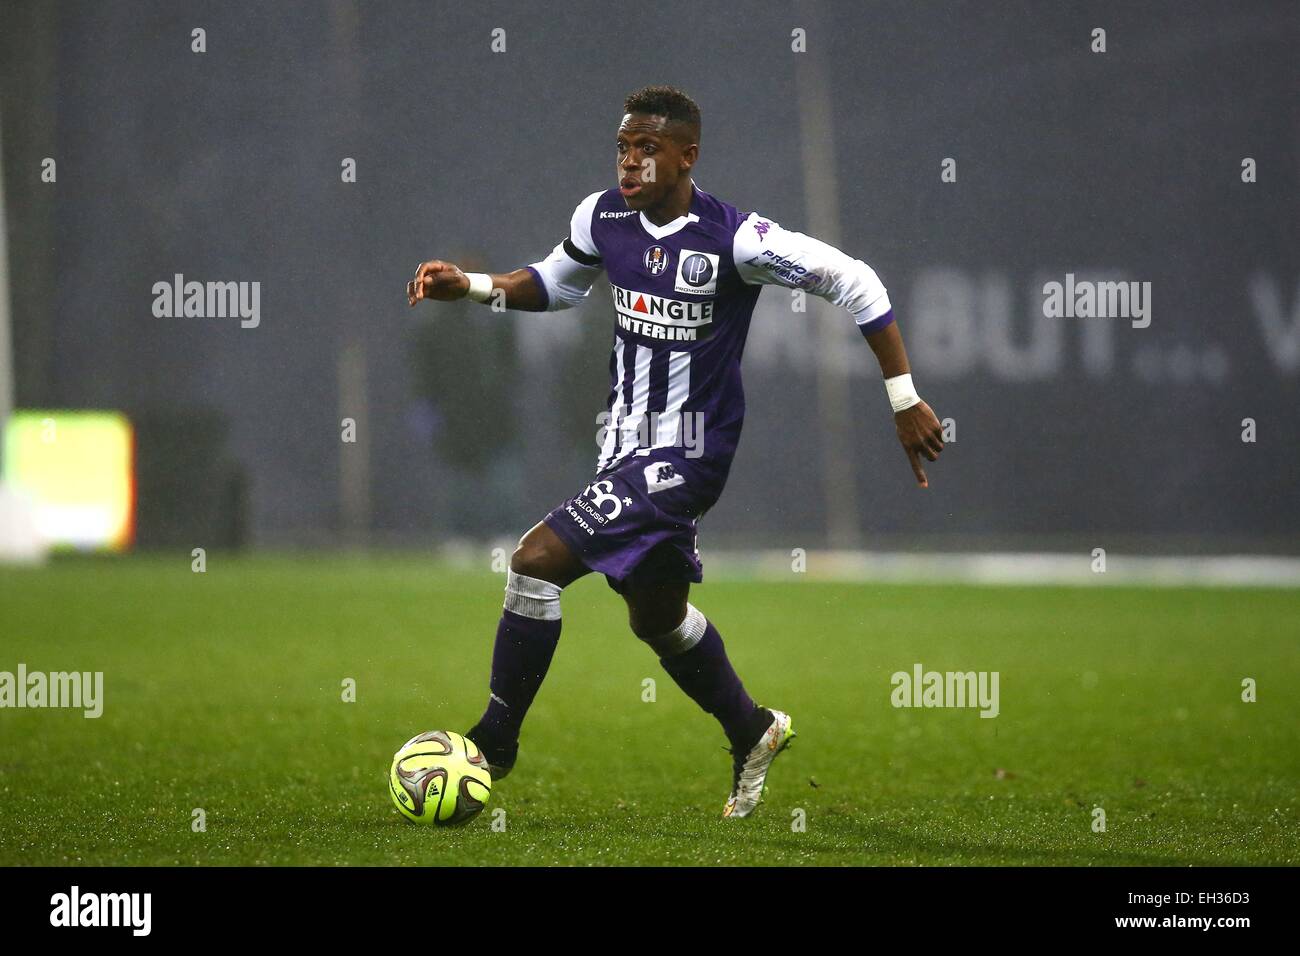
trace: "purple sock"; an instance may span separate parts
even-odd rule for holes
[[[468,736],[484,750],[490,762],[507,766],[513,764],[523,720],[547,672],[560,636],[562,621],[534,619],[504,609],[498,628],[494,646],[490,684],[491,695],[483,716]]]
[[[706,626],[703,637],[690,649],[674,656],[660,659],[660,663],[681,689],[706,711],[718,719],[734,749],[749,749],[767,725],[730,663],[720,634],[710,621]]]

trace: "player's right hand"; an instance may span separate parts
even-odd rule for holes
[[[907,455],[919,487],[928,489],[928,479],[921,461],[922,456],[932,462],[937,461],[945,446],[942,437],[943,427],[930,407],[923,400],[895,415],[896,431]]]
[[[456,265],[439,260],[433,260],[419,264],[415,278],[407,284],[408,305],[413,306],[422,299],[449,301],[463,298],[469,289],[469,280]]]

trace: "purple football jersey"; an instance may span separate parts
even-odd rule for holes
[[[740,365],[753,311],[762,286],[769,283],[814,294],[848,310],[865,335],[894,321],[886,290],[869,266],[812,237],[787,230],[757,213],[744,214],[693,185],[689,213],[660,227],[626,205],[617,188],[589,195],[574,211],[568,236],[547,259],[529,266],[544,293],[548,310],[571,307],[584,300],[602,269],[609,280],[614,327],[609,396],[595,479],[543,519],[594,570],[604,572],[616,588],[649,556],[658,553],[657,574],[671,564],[686,581],[701,581],[702,567],[696,546],[697,521],[721,495],[739,439],[745,408]]]
[[[745,407],[740,365],[751,317],[761,286],[744,283],[733,262],[733,238],[744,217],[738,210],[695,187],[688,216],[660,228],[628,210],[617,189],[607,191],[593,204],[590,236],[610,283],[615,323],[605,439],[597,463],[598,475],[613,469],[629,455],[647,456],[653,451],[674,449],[673,458],[691,456],[697,472],[712,472],[721,488],[740,437]]]
[[[603,476],[630,460],[650,455],[689,467],[696,480],[720,494],[739,440],[745,409],[740,364],[751,318],[762,285],[773,284],[814,294],[847,309],[866,335],[894,320],[885,288],[869,266],[812,237],[787,230],[757,213],[745,214],[693,185],[689,213],[658,227],[642,213],[628,209],[617,188],[589,195],[574,211],[569,236],[548,259],[530,266],[547,298],[546,309],[568,308],[583,300],[602,269],[608,277],[614,322],[614,341],[610,361],[610,390],[596,475]]]

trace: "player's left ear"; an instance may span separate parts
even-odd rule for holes
[[[698,144],[691,144],[681,149],[681,156],[680,167],[682,172],[689,171],[695,164],[698,158],[699,148]]]

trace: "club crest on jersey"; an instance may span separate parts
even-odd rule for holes
[[[687,249],[681,249],[676,275],[675,292],[703,295],[715,295],[719,268],[719,255],[699,252]]]
[[[669,262],[669,254],[661,245],[653,245],[645,250],[643,257],[643,267],[650,276],[657,276],[664,272]]]

